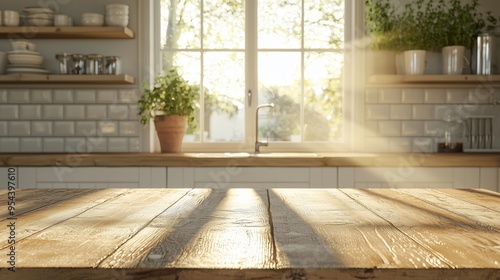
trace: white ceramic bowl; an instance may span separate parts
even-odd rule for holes
[[[80,24],[83,26],[102,26],[104,23],[104,15],[95,13],[83,13],[82,15],[81,13]]]
[[[117,4],[109,4],[105,6],[106,11],[107,10],[112,9],[119,9],[124,10],[128,12],[129,8],[129,6],[124,4],[120,4],[116,3]]]
[[[54,23],[53,19],[43,18],[45,17],[38,18],[40,17],[28,17],[27,19],[27,23],[32,26],[53,26],[54,24]]]
[[[111,26],[119,26],[124,27],[128,26],[129,21],[129,17],[127,16],[118,16],[114,15],[116,16],[106,16],[106,25]]]
[[[111,8],[106,10],[106,16],[112,16],[116,15],[121,16],[128,16],[129,14],[128,10],[121,9],[115,8]]]
[[[26,65],[41,66],[43,62],[43,56],[36,54],[24,54],[20,53],[20,54],[13,53],[9,53],[8,56],[8,60],[10,64],[17,65]]]
[[[30,51],[34,51],[36,50],[36,46],[34,43],[26,41],[20,40],[18,41],[12,41],[11,43],[13,50],[20,51],[26,51],[26,50]]]

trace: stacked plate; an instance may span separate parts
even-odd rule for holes
[[[54,12],[52,9],[48,8],[32,6],[28,7],[23,8],[23,13],[22,17],[26,25],[33,26],[53,26],[54,24]]]
[[[49,74],[50,72],[42,67],[43,60],[43,56],[39,53],[35,51],[23,50],[14,50],[7,53],[7,58],[9,63],[6,69],[6,73],[11,75],[20,74]]]

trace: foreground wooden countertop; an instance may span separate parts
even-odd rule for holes
[[[0,154],[0,166],[55,166],[88,167],[96,166],[109,167],[140,166],[160,167],[164,166],[179,167],[223,167],[227,166],[300,167],[318,167],[322,166],[343,167],[475,167],[500,167],[500,153],[460,153],[456,154],[434,153],[319,153],[273,153],[269,154],[263,153],[256,156],[245,153],[188,153],[172,154],[150,153],[127,153],[123,154],[113,153],[104,153],[102,154]]]
[[[427,279],[500,279],[500,194],[484,190],[428,189],[273,189],[265,190],[243,189],[91,189],[20,189],[15,192],[15,214],[12,218],[6,211],[1,211],[0,244],[0,279],[201,279]],[[7,205],[7,190],[0,191],[0,205]],[[15,239],[15,249],[7,242]]]

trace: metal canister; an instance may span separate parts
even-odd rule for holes
[[[471,64],[472,68],[472,74],[481,75],[493,75],[496,71],[496,54],[495,37],[493,34],[484,33],[476,35],[473,39]]]

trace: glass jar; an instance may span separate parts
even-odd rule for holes
[[[444,134],[441,140],[438,144],[438,152],[453,153],[459,152],[463,152],[463,145],[465,138],[465,122],[458,114],[450,113],[445,116],[444,123]]]

